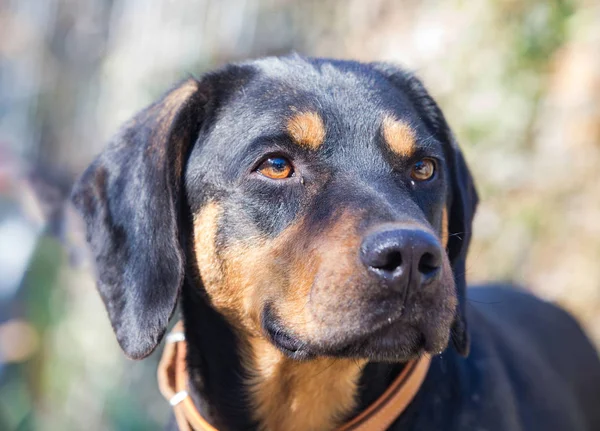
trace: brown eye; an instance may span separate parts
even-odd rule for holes
[[[273,179],[283,179],[291,177],[294,173],[293,168],[290,162],[286,159],[282,157],[270,157],[261,163],[257,169],[258,172],[264,176]]]
[[[431,179],[435,173],[435,169],[436,165],[434,160],[429,158],[425,158],[420,160],[414,164],[411,173],[411,178],[418,181],[425,181]]]

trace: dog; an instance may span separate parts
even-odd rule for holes
[[[228,65],[206,75],[181,82],[127,123],[75,184],[72,200],[84,219],[97,270],[97,285],[120,345],[129,358],[144,359],[160,344],[179,302],[185,334],[186,388],[172,404],[186,397],[208,428],[223,430],[338,430],[377,402],[409,364],[424,363],[422,375],[402,407],[382,426],[363,429],[421,430],[600,431],[600,362],[596,352],[574,319],[560,309],[513,287],[496,285],[466,289],[465,262],[478,197],[468,167],[440,108],[413,74],[389,64],[306,58],[295,54]],[[184,428],[176,416],[171,429]]]

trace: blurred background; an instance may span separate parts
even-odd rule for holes
[[[182,77],[203,72],[227,62],[294,51],[307,55],[397,62],[417,72],[443,108],[465,152],[481,196],[468,267],[470,283],[493,279],[518,281],[545,299],[557,302],[574,313],[600,347],[600,9],[600,3],[590,0],[499,0],[495,1],[327,0],[0,0],[0,430],[132,430],[161,429],[170,409],[159,395],[154,374],[159,352],[142,362],[127,361],[119,350],[95,287],[76,218],[64,201],[73,182],[120,124]]]

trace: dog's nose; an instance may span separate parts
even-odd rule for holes
[[[427,284],[439,278],[441,271],[441,245],[434,235],[424,230],[403,228],[374,232],[365,237],[361,245],[360,256],[362,261],[370,271],[376,274],[389,287],[399,291],[409,288],[417,288]]]

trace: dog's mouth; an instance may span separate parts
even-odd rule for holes
[[[271,306],[266,306],[263,313],[262,322],[263,328],[269,340],[284,354],[291,359],[300,360],[308,360],[320,356],[324,356],[344,358],[367,358],[371,360],[404,362],[427,351],[427,341],[424,333],[419,328],[409,327],[402,322],[402,314],[388,319],[360,335],[326,347],[307,343],[286,329],[273,312]]]
[[[265,332],[272,343],[287,356],[293,359],[300,360],[306,360],[314,358],[316,354],[312,352],[307,343],[304,342],[284,328],[272,311],[272,307],[268,304],[264,310],[262,317],[262,324]]]

